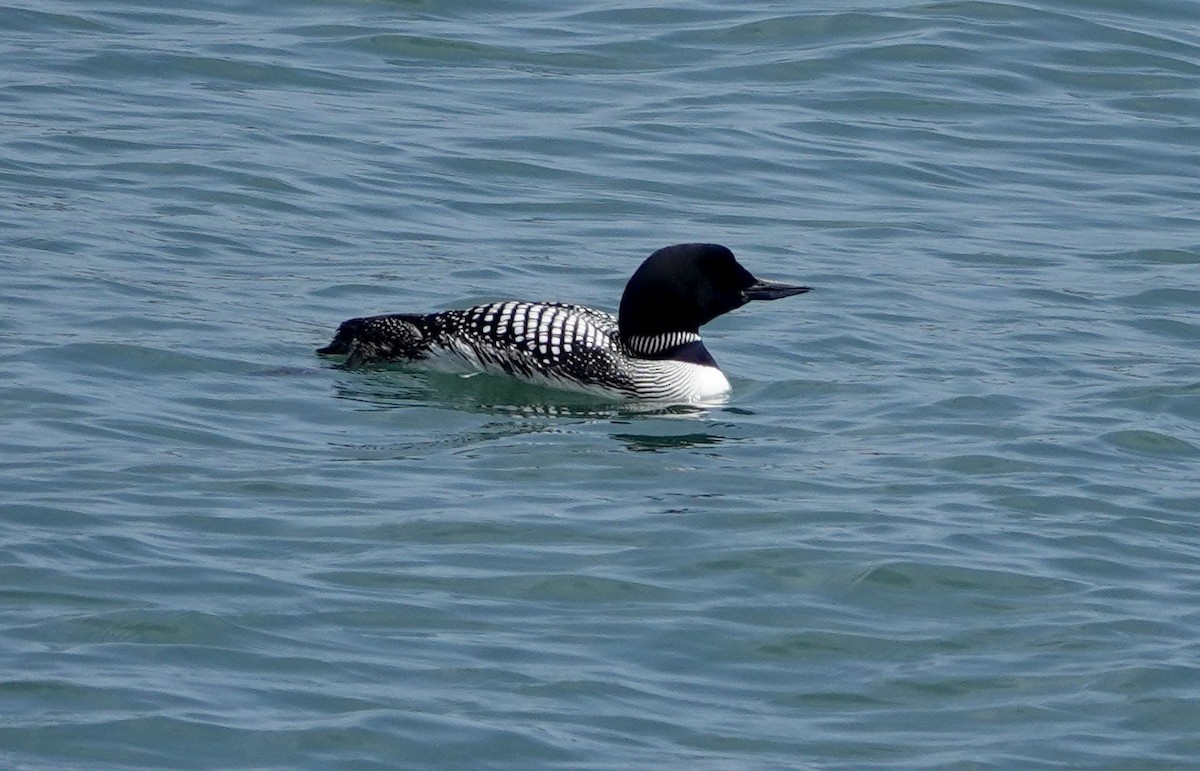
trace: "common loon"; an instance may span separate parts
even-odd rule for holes
[[[700,326],[753,300],[772,300],[808,292],[811,288],[758,280],[742,267],[728,248],[714,244],[681,244],[662,248],[650,255],[631,277],[621,298],[618,316],[583,306],[553,302],[500,302],[430,314],[393,314],[351,319],[341,324],[330,344],[316,353],[346,356],[345,367],[380,361],[413,362],[438,371],[503,373],[531,383],[619,398],[698,403],[725,395],[731,386],[701,341]]]

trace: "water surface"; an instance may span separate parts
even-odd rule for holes
[[[1200,9],[1174,2],[682,3],[666,8],[626,3],[317,2],[270,6],[66,1],[0,7],[0,266],[0,651],[0,763],[9,768],[839,768],[1191,767],[1200,753],[1199,292]],[[476,378],[338,369],[312,355],[344,317],[510,298],[565,300],[614,310],[627,275],[654,248],[690,239],[727,243],[758,276],[816,286],[810,295],[746,308],[706,327],[707,345],[734,382],[732,399],[720,408],[646,410]]]

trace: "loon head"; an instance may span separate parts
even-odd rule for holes
[[[772,300],[808,292],[811,288],[758,280],[738,263],[733,253],[726,247],[715,244],[680,244],[660,249],[648,257],[631,277],[624,291],[619,308],[619,328],[622,339],[628,342],[633,337],[652,336],[678,332],[698,333],[699,327],[719,316],[754,300]]]

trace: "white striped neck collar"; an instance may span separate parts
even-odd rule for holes
[[[701,340],[700,335],[694,332],[678,331],[653,335],[633,335],[625,338],[625,342],[632,353],[639,356],[652,357],[674,348]]]

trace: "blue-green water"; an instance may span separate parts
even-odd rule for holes
[[[1196,767],[1200,742],[1200,5],[1188,2],[681,3],[431,2],[160,3],[89,0],[0,7],[0,766],[13,769],[724,768]],[[489,380],[338,370],[312,355],[344,317],[510,298],[565,300],[614,309],[627,275],[653,248],[688,239],[727,243],[757,275],[816,286],[813,294],[742,310],[705,328],[708,345],[735,385],[728,405],[702,413],[640,411]]]

